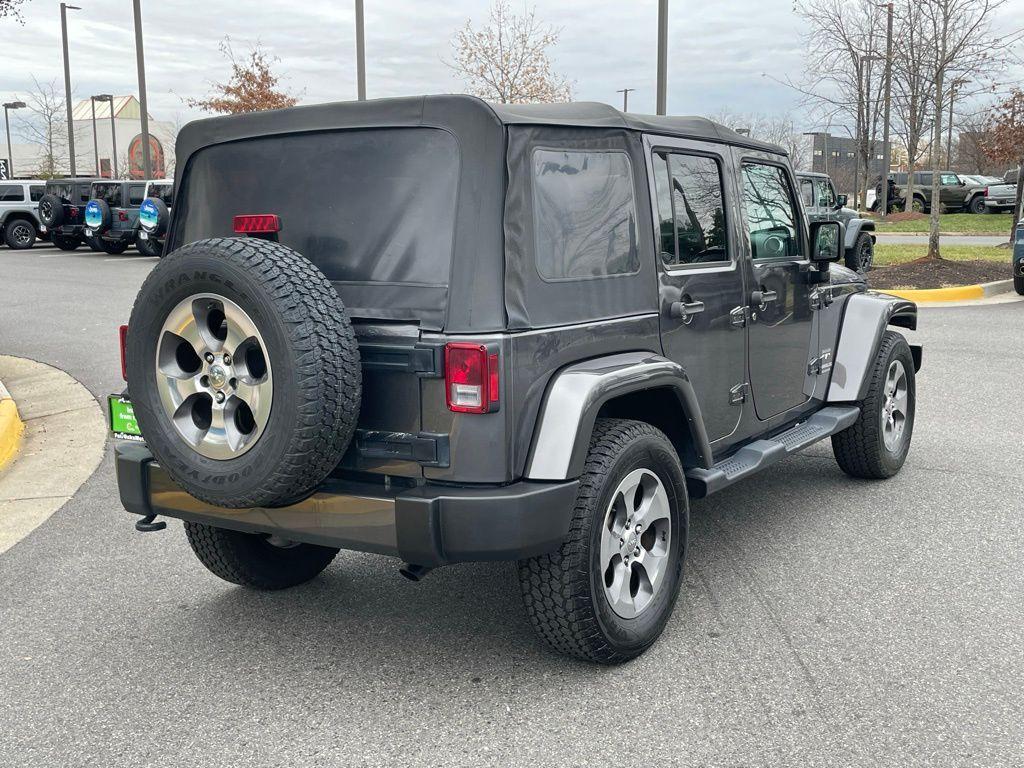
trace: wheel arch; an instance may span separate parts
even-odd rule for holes
[[[911,301],[882,293],[867,292],[850,296],[845,304],[827,397],[827,402],[855,402],[864,399],[869,383],[871,366],[877,354],[884,333],[890,325],[911,330],[917,330],[918,305]],[[916,371],[921,368],[922,352],[920,345],[911,345]]]
[[[35,228],[37,235],[39,234],[40,224],[39,220],[31,212],[25,211],[10,211],[0,217],[0,229],[2,229],[15,220],[25,220],[31,223]]]
[[[577,478],[582,472],[596,420],[600,415],[635,419],[649,423],[665,432],[676,447],[684,466],[711,466],[711,452],[696,396],[691,383],[680,365],[652,352],[633,352],[613,355],[570,365],[557,373],[548,387],[534,434],[526,469],[525,478],[535,480],[563,480]]]

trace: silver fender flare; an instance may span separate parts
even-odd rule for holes
[[[601,357],[571,365],[558,372],[549,385],[540,413],[524,476],[531,480],[563,480],[575,478],[582,474],[595,422],[602,405],[618,396],[645,390],[670,388],[679,399],[698,461],[703,467],[712,465],[711,451],[693,387],[680,365],[652,352],[639,351]]]
[[[917,305],[913,302],[883,293],[866,292],[851,295],[846,301],[827,396],[827,402],[855,402],[863,399],[867,394],[870,372],[887,326],[893,325],[915,330],[917,326]],[[920,368],[921,355],[920,347],[912,347],[916,369]]]

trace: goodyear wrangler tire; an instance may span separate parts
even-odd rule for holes
[[[128,385],[141,432],[158,462],[178,485],[200,500],[226,507],[278,506],[297,501],[312,492],[338,464],[355,430],[361,395],[361,371],[356,340],[343,303],[326,276],[300,254],[280,244],[257,239],[219,238],[189,243],[158,263],[144,282],[132,310],[127,345]]]

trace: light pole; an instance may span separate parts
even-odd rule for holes
[[[623,106],[622,111],[627,113],[628,109],[628,93],[637,90],[633,88],[623,88],[616,91],[618,93],[623,93]]]
[[[668,27],[668,0],[659,0],[658,27],[657,76],[657,104],[656,111],[658,115],[665,115],[667,107],[667,49]]]
[[[952,139],[954,108],[954,104],[958,87],[969,83],[965,78],[955,78],[951,84],[950,102],[947,137],[947,164],[948,170],[952,170],[953,162],[952,158],[953,154]]]
[[[74,143],[74,129],[72,111],[70,70],[68,46],[67,23],[67,10],[81,10],[78,7],[61,2],[60,7],[63,54],[65,90],[70,173],[71,178],[76,177],[76,169]]]
[[[357,79],[357,97],[360,102],[366,99],[365,69],[365,49],[363,0],[355,0],[356,32]]]
[[[9,123],[9,110],[23,108],[27,106],[25,102],[16,101],[3,104],[5,120],[5,124],[8,158],[8,172],[12,180],[15,176],[13,166],[13,154]]]
[[[889,202],[888,195],[889,189],[888,178],[891,167],[890,130],[891,108],[892,73],[892,54],[893,32],[894,6],[892,2],[888,2],[884,6],[887,12],[887,24],[884,110],[883,137],[884,171],[885,177],[882,181],[880,207],[883,216],[887,216],[889,211]]]
[[[117,153],[116,140],[116,134],[114,110],[114,97],[110,94],[101,94],[91,97],[96,101],[105,102],[109,103],[112,143],[112,179],[118,178],[118,169],[116,151]]]
[[[146,83],[140,0],[133,0],[134,22],[140,107],[141,111],[141,122],[143,165],[144,179],[151,179],[153,175],[151,161]]]
[[[96,96],[90,96],[91,115],[94,149],[95,171],[95,176],[100,178],[100,171],[98,149],[96,118],[95,106]]]

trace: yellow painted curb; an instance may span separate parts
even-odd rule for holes
[[[12,459],[17,451],[24,428],[13,399],[5,398],[0,400],[0,471]]]
[[[881,292],[916,302],[952,302],[985,298],[985,291],[982,284],[975,285],[948,287],[949,288],[931,289],[894,290],[886,289]]]

